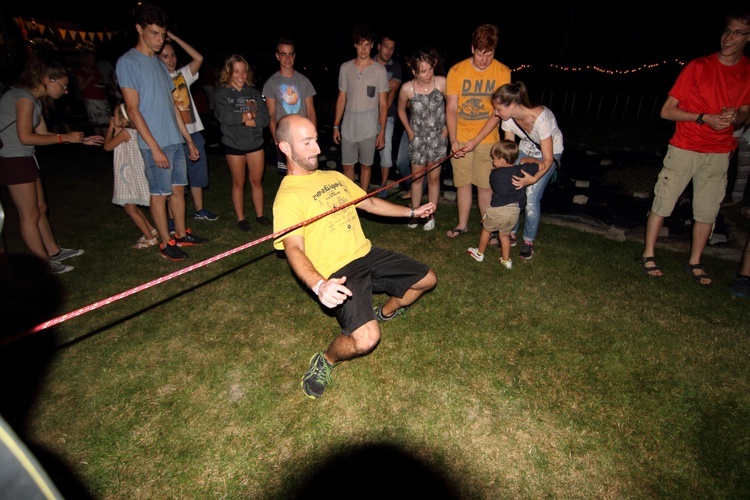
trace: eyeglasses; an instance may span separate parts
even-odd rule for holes
[[[750,34],[750,32],[743,32],[738,30],[730,31],[729,29],[725,29],[724,31],[723,29],[723,35],[729,36],[733,38],[740,38],[749,34]]]
[[[68,85],[60,84],[62,83],[58,82],[54,79],[50,78],[50,81],[56,83],[61,86],[64,92],[67,92],[68,90]]]

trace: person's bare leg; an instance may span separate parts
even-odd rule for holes
[[[693,225],[692,236],[692,241],[690,253],[689,264],[692,265],[700,264],[701,260],[702,254],[706,246],[712,230],[713,224],[702,223],[695,221]],[[700,280],[700,283],[706,285],[711,284],[713,280],[711,278],[705,277]],[[698,268],[691,271],[695,276],[705,273],[705,269]]]
[[[480,254],[484,254],[488,245],[490,238],[491,233],[483,228],[480,233],[480,236],[478,245],[477,250]]]
[[[260,150],[247,155],[247,161],[249,173],[249,180],[251,188],[252,199],[255,211],[256,217],[262,217],[264,214],[264,195],[262,182],[264,173],[265,166],[264,151]]]
[[[36,183],[31,182],[22,184],[9,185],[8,189],[14,204],[19,215],[21,236],[29,250],[43,263],[49,262],[49,254],[41,235],[39,225],[41,217],[37,193]]]
[[[343,174],[352,181],[354,182],[355,180],[355,165],[351,164],[353,165],[342,165]]]
[[[645,232],[645,238],[644,251],[642,255],[643,258],[655,257],[655,246],[663,225],[665,218],[658,215],[651,211],[648,217]],[[653,271],[648,271],[648,275],[657,277],[663,275],[662,271],[658,269],[654,269]],[[657,267],[657,264],[653,262],[647,262],[642,265],[647,269]]]
[[[124,205],[124,209],[127,215],[130,217],[146,239],[150,240],[154,238],[154,236],[151,232],[153,227],[145,216],[138,205],[129,203]]]
[[[480,216],[483,216],[487,211],[490,206],[492,197],[492,188],[481,188],[477,187],[477,200]]]
[[[163,243],[170,242],[171,238],[168,228],[167,215],[167,200],[168,196],[164,195],[150,195],[150,210],[154,224],[157,229],[160,238]]]
[[[437,283],[437,278],[435,272],[431,270],[421,280],[416,283],[408,290],[406,292],[402,298],[395,297],[391,296],[381,308],[382,314],[385,316],[391,316],[399,308],[413,304],[422,294],[434,288]]]
[[[510,260],[510,252],[511,248],[510,243],[510,238],[509,234],[498,232],[498,236],[500,241],[502,260],[506,261]]]
[[[237,221],[245,220],[244,205],[244,191],[246,179],[246,157],[238,155],[226,155],[227,163],[229,167],[232,180],[231,198],[237,219]]]
[[[423,172],[425,167],[422,165],[412,165],[412,173],[415,174],[412,180],[410,191],[411,191],[411,206],[415,208],[421,206],[421,202],[423,197],[423,175],[417,174],[419,172]]]
[[[172,185],[172,194],[169,198],[168,203],[173,217],[175,228],[175,237],[180,238],[184,237],[186,233],[185,210],[185,186]]]
[[[455,227],[456,229],[460,229],[466,231],[468,230],[468,221],[471,208],[473,195],[472,184],[468,184],[457,188],[456,187],[458,216],[458,221]],[[451,237],[452,231],[448,231],[448,236]]]
[[[440,195],[440,183],[441,167],[435,167],[427,173],[428,190],[428,201],[433,203],[437,209],[438,204]]]
[[[373,351],[380,341],[380,329],[377,320],[372,320],[363,325],[349,335],[339,334],[329,345],[324,353],[324,357],[329,364],[334,364],[365,355]]]
[[[190,190],[191,195],[195,213],[203,209],[203,188],[197,187],[191,187]]]
[[[369,192],[369,187],[371,176],[371,166],[369,165],[360,164],[360,186],[365,192]]]

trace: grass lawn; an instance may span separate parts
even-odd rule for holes
[[[285,259],[265,240],[236,252],[232,250],[267,236],[270,230],[255,224],[249,233],[238,231],[231,207],[228,170],[222,156],[211,155],[211,185],[204,205],[221,216],[216,222],[188,220],[195,233],[212,239],[208,245],[186,249],[191,258],[177,264],[158,257],[156,250],[132,250],[139,233],[121,208],[112,205],[111,157],[101,151],[74,146],[53,147],[39,154],[55,234],[64,247],[85,248],[86,254],[68,261],[76,270],[53,278],[34,275],[23,265],[28,255],[18,233],[17,214],[5,191],[5,238],[18,279],[3,286],[2,309],[5,337],[220,255],[228,256],[0,347],[3,383],[0,412],[24,439],[68,498],[383,498],[747,498],[750,494],[750,344],[747,337],[750,301],[732,298],[727,290],[738,263],[710,257],[704,262],[716,280],[711,288],[697,286],[685,269],[688,255],[663,249],[658,257],[666,276],[648,280],[635,261],[643,244],[615,241],[542,221],[533,260],[522,262],[513,251],[514,269],[502,268],[492,248],[482,264],[465,254],[479,240],[479,216],[473,209],[470,232],[453,241],[444,236],[456,220],[456,205],[441,199],[434,232],[407,229],[405,220],[383,220],[363,215],[365,232],[375,244],[411,255],[435,268],[440,283],[404,316],[382,326],[382,342],[371,355],[337,366],[333,384],[319,401],[306,399],[298,384],[313,353],[324,349],[339,329],[294,277]],[[281,178],[270,168],[265,178],[267,216]],[[254,218],[247,188],[248,220]]]

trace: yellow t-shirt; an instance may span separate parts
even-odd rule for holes
[[[482,71],[476,70],[472,64],[472,57],[454,65],[447,74],[446,95],[458,95],[457,138],[460,143],[465,143],[476,136],[494,112],[491,100],[492,96],[497,89],[503,85],[511,82],[511,70],[505,65],[496,60],[492,61],[487,69]],[[496,128],[482,140],[482,144],[493,144],[499,140],[499,132]]]
[[[336,171],[316,171],[308,175],[286,175],[281,183],[273,204],[274,232],[278,232],[314,218],[354,200],[365,197],[367,193],[341,173]],[[356,205],[351,205],[284,234],[274,240],[274,249],[283,250],[283,240],[290,235],[300,235],[304,237],[305,253],[320,274],[327,278],[334,272],[351,262],[366,255],[371,250],[371,242],[365,237],[356,209]]]

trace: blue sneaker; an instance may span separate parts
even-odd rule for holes
[[[750,277],[742,275],[737,275],[737,276],[730,286],[730,293],[735,296],[744,298],[750,296]]]
[[[218,219],[218,216],[209,210],[204,208],[194,212],[194,219],[200,219],[210,221],[214,221]]]

